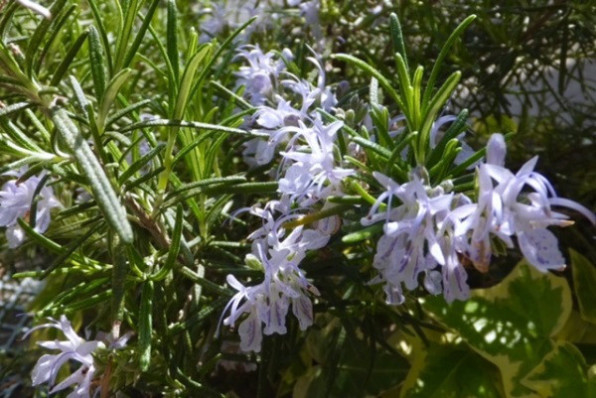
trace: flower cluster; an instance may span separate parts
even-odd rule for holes
[[[465,282],[465,273],[459,263],[453,259],[453,241],[448,234],[441,235],[439,232],[443,227],[455,199],[453,193],[445,193],[442,188],[431,189],[415,174],[410,182],[400,185],[381,173],[375,172],[374,177],[386,190],[379,197],[371,209],[369,215],[362,220],[362,225],[370,225],[379,221],[384,221],[383,234],[378,243],[374,263],[380,274],[373,282],[385,282],[386,297],[389,304],[402,304],[405,299],[402,290],[403,283],[410,291],[418,286],[418,275],[424,273],[424,285],[428,291],[434,294],[441,292],[441,274],[436,269],[438,265],[443,266],[442,270],[443,286],[453,286],[456,289],[445,289],[447,299],[467,297],[468,291]],[[397,201],[402,202],[398,207],[391,207]],[[385,205],[384,210],[380,211],[381,203]]]
[[[261,283],[253,286],[245,287],[232,275],[227,275],[227,281],[237,292],[228,304],[230,315],[223,322],[227,325],[234,325],[240,316],[246,312],[247,316],[238,327],[241,340],[240,348],[245,351],[260,351],[263,332],[268,335],[275,333],[286,334],[286,317],[290,306],[299,323],[301,329],[304,330],[313,323],[312,303],[309,294],[319,295],[317,289],[309,283],[299,265],[306,256],[307,251],[318,249],[326,245],[330,236],[323,230],[306,229],[299,226],[286,235],[283,225],[284,217],[275,221],[272,209],[255,209],[254,213],[263,216],[264,226],[249,236],[254,239],[252,254],[247,256],[247,263],[263,271],[264,277]]]
[[[464,206],[454,211],[453,217],[456,222],[457,235],[470,237],[465,254],[479,270],[485,270],[488,266],[491,256],[491,237],[498,238],[509,247],[513,247],[512,237],[516,238],[518,246],[528,262],[541,271],[565,268],[564,258],[558,249],[557,239],[546,227],[551,226],[568,226],[573,224],[566,215],[552,211],[552,206],[565,207],[580,212],[594,224],[596,220],[594,214],[580,204],[557,196],[555,190],[545,177],[534,171],[538,158],[534,157],[522,166],[518,172],[514,174],[504,166],[506,149],[503,136],[496,134],[491,137],[487,147],[487,161],[478,167],[478,202]]]
[[[269,139],[255,138],[245,143],[244,158],[249,167],[267,166],[279,155],[279,165],[274,177],[278,180],[279,198],[268,202],[263,209],[254,207],[249,211],[262,219],[264,225],[248,237],[254,242],[246,263],[263,271],[263,282],[246,287],[232,275],[228,275],[227,281],[237,292],[226,307],[230,314],[223,323],[232,326],[243,317],[239,330],[243,351],[259,351],[263,334],[286,333],[285,319],[290,307],[304,330],[313,322],[311,295],[319,293],[308,281],[299,266],[309,251],[324,247],[343,220],[336,216],[321,220],[311,229],[294,221],[307,214],[333,205],[325,200],[330,196],[343,196],[343,180],[357,174],[357,170],[341,167],[336,140],[344,122],[325,123],[316,107],[332,113],[338,100],[325,82],[325,71],[316,57],[308,58],[318,72],[317,84],[313,85],[290,74],[286,66],[294,57],[285,49],[280,57],[271,52],[264,53],[257,47],[244,47],[238,55],[249,63],[237,72],[238,84],[246,88],[244,95],[257,109],[247,125]],[[514,239],[528,262],[542,271],[564,267],[564,260],[557,248],[557,238],[545,228],[551,225],[565,226],[571,223],[564,214],[553,212],[550,206],[561,206],[579,211],[594,222],[593,214],[575,202],[557,197],[552,187],[545,177],[533,171],[537,158],[532,159],[515,174],[504,167],[505,143],[502,135],[494,134],[488,144],[486,162],[476,164],[478,191],[474,194],[455,191],[450,180],[431,185],[428,171],[421,164],[410,171],[407,182],[398,183],[389,176],[376,171],[371,173],[383,190],[361,222],[364,227],[383,222],[383,233],[377,243],[373,264],[378,274],[370,283],[383,283],[387,304],[398,305],[405,301],[404,289],[413,290],[421,284],[431,294],[443,294],[447,301],[465,300],[470,294],[464,260],[470,261],[481,273],[488,271],[495,239],[501,240],[507,247],[514,247]],[[455,116],[447,115],[438,118],[431,127],[429,147],[436,148],[441,127],[455,120]],[[460,152],[453,160],[456,165],[465,162],[475,152],[463,142],[462,132],[458,137]],[[392,137],[398,137],[404,131],[397,129],[388,133]],[[389,121],[390,126],[405,118],[399,116]],[[290,231],[283,226],[288,223],[298,227]],[[401,156],[407,161],[408,153],[404,151]]]
[[[125,347],[130,335],[126,334],[111,343],[109,336],[106,341],[94,340],[86,340],[77,335],[68,319],[63,314],[59,321],[51,318],[49,323],[40,325],[30,330],[26,335],[41,328],[54,328],[60,330],[68,340],[61,341],[57,340],[38,342],[38,345],[47,349],[61,351],[56,354],[44,354],[38,360],[32,372],[32,385],[37,386],[46,382],[53,387],[49,393],[58,392],[74,385],[75,389],[66,397],[71,398],[90,398],[95,373],[97,369],[93,355],[99,350],[106,349],[106,342],[112,350]],[[56,378],[62,366],[71,361],[79,362],[81,367],[56,385]]]
[[[268,134],[269,140],[255,138],[247,143],[244,155],[247,164],[253,166],[270,164],[280,146],[281,164],[277,172],[279,199],[270,201],[263,209],[255,207],[249,211],[262,219],[264,225],[249,236],[252,241],[252,251],[246,262],[255,264],[264,274],[263,281],[257,285],[245,287],[232,275],[227,275],[228,284],[238,291],[227,306],[231,314],[223,321],[227,325],[233,325],[243,314],[247,314],[239,327],[243,351],[259,351],[263,334],[286,333],[285,319],[290,306],[303,331],[313,323],[311,295],[318,295],[318,291],[306,278],[299,265],[309,251],[324,247],[337,228],[338,218],[332,217],[321,220],[312,229],[299,225],[291,231],[285,229],[284,224],[310,212],[315,206],[324,207],[326,198],[341,192],[341,180],[355,172],[341,168],[335,158],[335,142],[337,131],[343,126],[342,122],[326,124],[314,110],[315,106],[330,110],[336,103],[335,96],[325,84],[324,70],[315,58],[309,58],[318,70],[317,86],[289,74],[273,53],[263,54],[259,48],[251,48],[240,53],[251,66],[239,68],[239,83],[248,87],[245,93],[248,100],[258,107],[253,119],[257,131]],[[292,60],[292,54],[285,49],[283,55],[286,61]],[[297,98],[300,106],[295,106],[287,98]]]
[[[372,281],[385,284],[386,301],[390,304],[402,304],[405,299],[402,286],[410,290],[417,288],[420,274],[424,275],[424,286],[430,294],[443,293],[448,302],[458,299],[463,300],[469,296],[469,288],[466,282],[467,275],[461,259],[469,259],[480,272],[487,272],[491,260],[493,240],[498,239],[510,248],[514,247],[513,236],[527,261],[542,272],[565,267],[565,261],[557,246],[557,238],[546,228],[551,225],[564,226],[573,224],[566,215],[552,211],[551,206],[566,207],[580,212],[595,224],[594,214],[576,202],[558,197],[546,178],[533,170],[537,161],[536,157],[530,160],[515,174],[503,167],[506,149],[503,135],[495,134],[489,139],[486,161],[477,167],[478,192],[476,202],[463,194],[448,192],[442,186],[430,187],[423,176],[413,174],[411,180],[401,185],[381,173],[374,172],[374,177],[385,189],[372,207],[368,216],[362,219],[363,226],[383,221],[383,235],[378,241],[374,264],[380,275]],[[394,207],[396,200],[400,204]]]

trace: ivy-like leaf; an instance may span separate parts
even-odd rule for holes
[[[459,335],[469,346],[498,367],[501,373],[505,394],[512,397],[532,395],[532,391],[521,383],[522,379],[544,359],[555,347],[553,340],[554,335],[561,330],[570,315],[572,307],[571,292],[566,280],[551,274],[540,273],[522,261],[500,284],[490,288],[475,291],[467,302],[457,302],[447,305],[442,297],[432,297],[424,299],[423,307],[428,311],[440,322]]]
[[[570,250],[571,258],[571,266],[573,277],[575,293],[577,297],[581,316],[585,320],[590,322],[596,324],[596,268],[589,260],[574,250]]]
[[[544,361],[527,375],[521,383],[536,391],[540,397],[564,397],[587,398],[596,396],[596,378],[588,376],[588,366],[580,351],[574,345],[564,342],[558,344],[554,350],[545,357]]]
[[[466,397],[491,397],[498,398],[502,396],[499,370],[492,364],[473,351],[462,345],[449,345],[433,344],[426,348],[421,346],[414,358],[409,374],[403,384],[401,396],[411,398],[415,397],[428,398],[432,397],[443,398],[451,397],[455,398]]]

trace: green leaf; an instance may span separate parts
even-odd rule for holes
[[[574,309],[571,314],[565,326],[557,335],[557,340],[564,340],[576,344],[588,344],[596,347],[596,324],[584,320],[579,311]],[[595,351],[592,355],[596,355]]]
[[[267,133],[250,132],[248,131],[236,128],[200,122],[194,122],[178,120],[160,119],[153,119],[146,121],[138,122],[119,129],[120,133],[150,127],[169,126],[190,128],[200,130],[209,130],[255,137],[270,137]]]
[[[413,109],[414,105],[413,100],[413,86],[412,88],[409,72],[406,67],[405,60],[400,53],[395,54],[396,66],[398,74],[398,78],[400,86],[402,93],[402,97],[401,97],[404,102],[405,107],[401,107],[403,111],[410,120],[413,121],[411,117],[413,114]],[[414,125],[411,129],[415,130],[418,128]]]
[[[438,398],[489,397],[499,398],[503,396],[499,371],[496,367],[478,354],[462,345],[446,344],[432,344],[428,347],[420,346],[416,354],[412,355],[413,361],[409,372],[403,385],[400,397],[405,398],[430,398],[434,397]]]
[[[104,94],[106,83],[106,78],[105,74],[103,53],[98,32],[94,26],[90,26],[89,31],[89,59],[96,97],[100,103]]]
[[[42,247],[44,247],[50,251],[60,254],[64,253],[65,250],[62,246],[41,234],[36,231],[26,222],[22,219],[20,217],[17,221],[19,225],[25,232],[28,236],[36,241],[36,243]]]
[[[29,109],[25,109],[25,114],[46,144],[51,144],[51,136],[49,132],[44,125],[36,115]]]
[[[240,33],[255,21],[259,17],[255,16],[247,21],[239,27],[230,35],[224,40],[220,46],[216,51],[213,56],[207,62],[197,80],[197,84],[202,84],[204,79],[211,69],[216,60],[218,59],[221,54],[233,41]],[[216,83],[215,81],[210,83]],[[196,91],[193,89],[193,93]]]
[[[394,53],[399,53],[402,57],[404,61],[407,71],[409,68],[407,58],[407,54],[405,45],[403,37],[403,33],[399,19],[395,13],[391,13],[390,18],[390,31],[392,38],[393,49]]]
[[[346,333],[345,329],[337,322],[332,320],[323,328],[314,328],[309,331],[303,355],[307,357],[309,364],[313,359],[318,365],[312,366],[296,381],[293,391],[293,397],[297,398],[340,397],[353,397],[376,396],[382,391],[399,384],[404,379],[407,362],[403,357],[394,352],[389,352],[382,350],[377,350],[366,341],[358,338],[353,333]]]
[[[498,367],[501,373],[505,392],[507,396],[517,397],[530,395],[529,389],[521,384],[521,380],[554,348],[553,338],[563,327],[570,315],[572,307],[571,292],[565,279],[549,273],[544,275],[522,261],[501,283],[493,287],[474,291],[470,299],[464,302],[457,301],[447,305],[442,297],[429,297],[424,299],[423,307],[433,315],[436,319],[462,338],[474,350]]]
[[[95,23],[99,32],[99,35],[103,44],[104,49],[106,53],[106,57],[108,70],[111,75],[113,65],[112,61],[112,57],[110,49],[110,43],[103,23],[103,19],[101,15],[98,7],[96,3],[98,0],[88,0],[89,5],[91,9]]]
[[[50,84],[51,86],[55,86],[59,84],[65,74],[87,38],[89,33],[84,31],[77,39],[73,44],[60,64],[56,69],[52,77]]]
[[[357,243],[361,241],[366,240],[378,235],[382,232],[383,228],[383,223],[377,223],[370,226],[364,228],[358,231],[350,233],[342,237],[342,242],[348,244],[352,244]]]
[[[462,150],[460,142],[457,138],[453,138],[446,144],[444,152],[441,159],[431,168],[430,167],[429,173],[432,183],[439,183],[444,180],[444,176],[448,171],[449,168],[453,163],[459,152]]]
[[[205,189],[205,191],[213,195],[221,193],[227,193],[250,194],[258,193],[261,194],[271,194],[277,192],[279,185],[277,181],[272,181],[270,182],[251,182],[243,183],[232,185],[218,185]]]
[[[116,42],[116,51],[114,59],[114,67],[113,71],[116,72],[122,69],[127,58],[126,49],[131,40],[131,34],[138,11],[139,7],[139,0],[130,0],[124,3],[123,12],[123,16],[121,28],[118,30],[118,34]]]
[[[149,368],[151,356],[152,332],[153,319],[152,314],[152,309],[154,290],[153,281],[149,280],[144,282],[141,295],[141,302],[139,312],[139,335],[138,339],[139,357],[139,364],[140,370],[144,372]]]
[[[159,281],[164,279],[168,274],[174,265],[177,260],[178,254],[180,250],[180,246],[182,238],[183,216],[184,215],[182,206],[178,204],[176,211],[176,217],[174,230],[172,234],[172,238],[170,246],[168,250],[168,254],[165,262],[162,268],[157,272],[150,277],[155,281]]]
[[[84,299],[75,301],[71,304],[65,307],[64,310],[65,314],[69,314],[89,308],[97,308],[99,304],[107,302],[111,298],[112,294],[112,289],[108,289],[101,292],[93,295]]]
[[[449,98],[457,85],[461,77],[461,72],[457,71],[452,74],[449,77],[429,102],[423,109],[423,119],[424,121],[420,130],[419,142],[420,160],[425,161],[421,154],[428,152],[430,142],[430,133],[432,125],[436,121],[436,116],[445,103]]]
[[[145,99],[130,105],[126,106],[125,108],[118,111],[108,118],[106,122],[106,127],[109,127],[113,123],[123,117],[151,103],[153,101],[150,99]]]
[[[91,280],[86,280],[72,287],[57,293],[52,300],[42,311],[51,311],[54,309],[58,309],[70,303],[76,303],[83,298],[91,297],[99,291],[105,291],[105,285],[110,280],[106,277],[96,277]]]
[[[431,167],[439,161],[444,153],[445,147],[450,140],[456,137],[464,131],[465,131],[469,113],[467,109],[463,109],[459,114],[456,119],[447,130],[435,147],[432,151],[430,156],[427,162],[427,167]]]
[[[149,26],[157,7],[161,0],[153,0],[144,18],[143,17],[143,22],[137,33],[133,42],[126,54],[122,67],[126,68],[129,66],[138,50],[146,32],[148,30]]]
[[[369,149],[373,151],[387,160],[391,157],[391,151],[384,147],[376,143],[366,139],[362,137],[357,136],[355,137],[351,137],[351,140],[365,148]]]
[[[54,18],[47,19],[43,18],[35,30],[29,41],[29,43],[25,52],[25,58],[26,62],[25,69],[28,75],[31,76],[35,53],[38,52],[45,37],[51,25],[55,20],[56,13],[62,10],[67,0],[58,0],[52,4],[50,11]]]
[[[138,171],[150,163],[155,156],[161,151],[164,145],[163,143],[159,143],[156,147],[152,149],[144,155],[139,159],[133,163],[119,176],[118,180],[119,184],[123,184]]]
[[[205,44],[193,55],[185,69],[182,78],[174,112],[173,117],[176,120],[182,119],[188,102],[189,95],[196,72],[203,61],[210,55],[212,48],[210,44]]]
[[[83,234],[81,230],[81,235],[75,239],[71,241],[68,245],[64,246],[64,252],[61,254],[43,271],[42,278],[44,278],[48,275],[55,269],[66,264],[68,258],[88,239],[98,230],[96,221],[89,229],[89,230],[84,233]]]
[[[477,15],[470,15],[457,27],[449,37],[443,46],[434,64],[425,90],[423,96],[422,103],[425,107],[431,96],[443,61],[449,52],[455,41],[474,20]]]
[[[585,257],[573,250],[570,250],[571,260],[571,268],[573,277],[575,294],[577,298],[581,315],[583,319],[592,323],[596,324],[596,267]]]
[[[77,8],[77,5],[71,4],[72,5],[63,7],[55,13],[53,13],[53,21],[48,32],[48,37],[34,64],[33,68],[36,74],[49,52],[55,51],[54,43],[56,40],[61,41],[62,35],[65,29],[65,24],[73,19],[70,18]],[[63,44],[61,42],[57,45]]]
[[[168,57],[172,66],[174,74],[176,81],[178,81],[179,75],[179,62],[177,32],[177,11],[176,4],[175,0],[169,0],[167,4],[167,39],[166,44]]]
[[[127,260],[126,249],[119,244],[118,243],[113,251],[113,261],[112,278],[111,282],[113,293],[111,309],[111,315],[113,320],[122,321],[125,308],[124,303],[124,297],[126,292],[125,283],[126,278],[129,273],[130,266]]]
[[[6,137],[2,137],[2,141],[6,141],[5,144],[9,145],[14,148],[14,143],[24,149],[31,152],[27,154],[35,155],[36,154],[44,154],[46,153],[19,128],[9,120],[2,116],[0,116],[0,131],[10,137],[11,140],[7,140]],[[8,141],[14,141],[10,143]]]
[[[0,118],[2,118],[14,112],[17,112],[26,108],[30,107],[32,105],[28,102],[21,102],[13,104],[0,108]]]
[[[538,396],[546,398],[557,397],[590,398],[596,396],[596,377],[589,378],[588,373],[588,366],[580,351],[573,345],[567,342],[559,342],[556,346],[554,350],[549,353],[540,364],[529,373],[524,379],[522,383],[536,392]]]
[[[114,76],[106,88],[105,93],[100,103],[99,111],[97,115],[97,124],[99,132],[103,133],[108,112],[117,95],[121,88],[128,79],[133,70],[128,68],[120,71]]]
[[[90,148],[89,145],[81,133],[70,119],[66,111],[61,108],[52,108],[52,118],[59,133],[69,149],[73,152],[78,164],[81,168],[83,173],[88,179],[97,203],[104,214],[108,223],[117,234],[121,237],[124,242],[129,243],[133,241],[133,233],[125,210],[121,204],[109,180],[97,159]]]
[[[400,109],[406,109],[406,108],[400,96],[397,91],[393,88],[389,80],[382,75],[379,71],[370,65],[363,61],[351,55],[347,54],[335,54],[331,57],[337,59],[353,64],[353,65],[366,72],[373,77],[378,80],[379,83],[383,88],[392,98],[397,104]]]
[[[20,9],[21,3],[14,1],[7,4],[5,4],[0,15],[0,37],[4,38],[5,36],[6,28],[12,26],[13,15],[17,9]]]
[[[200,188],[212,185],[231,185],[241,183],[246,181],[246,178],[243,176],[230,176],[226,177],[217,177],[206,179],[199,181],[182,185],[178,187],[174,190],[170,192],[166,198],[175,197],[186,191],[192,190],[196,188]]]

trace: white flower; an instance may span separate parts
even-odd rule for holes
[[[266,141],[260,138],[256,138],[249,141],[245,144],[245,149],[242,154],[245,162],[251,166],[258,166],[270,163],[273,159],[279,145],[287,142],[291,134],[298,131],[298,120],[306,120],[308,116],[305,109],[299,110],[294,109],[289,102],[276,95],[278,105],[276,109],[266,106],[260,106],[254,116],[258,124],[267,130],[256,130],[257,132],[269,134],[270,138]]]
[[[485,167],[480,166],[478,170],[478,203],[474,203],[466,204],[455,209],[450,216],[453,220],[457,220],[454,234],[457,236],[464,236],[468,230],[472,231],[468,247],[464,250],[465,254],[472,262],[477,269],[482,272],[487,272],[492,257],[491,240],[492,235],[499,236],[510,248],[513,245],[506,228],[503,228],[504,218],[503,202],[501,197],[494,187],[491,179]]]
[[[318,73],[317,80],[317,86],[313,87],[308,81],[289,75],[293,79],[289,79],[282,81],[283,85],[302,97],[302,111],[304,112],[316,102],[323,110],[330,111],[337,103],[337,99],[330,87],[326,86],[326,75],[323,67],[318,59],[314,57],[308,57],[307,60],[313,64],[317,69]],[[313,51],[313,53],[317,58],[319,55]]]
[[[307,250],[315,250],[326,245],[330,236],[321,230],[305,229],[301,226],[296,227],[287,235],[282,223],[297,216],[282,215],[279,219],[275,219],[272,212],[278,207],[276,203],[264,209],[252,208],[251,213],[263,218],[263,226],[248,236],[253,240],[251,262],[259,262],[264,273],[263,281],[257,285],[246,287],[232,275],[227,276],[227,283],[237,291],[225,308],[224,314],[229,313],[222,323],[232,326],[244,315],[238,329],[241,340],[240,348],[244,351],[261,351],[262,335],[283,334],[287,333],[286,318],[291,305],[294,316],[298,319],[300,329],[304,330],[313,323],[312,302],[309,295],[318,295],[316,288],[309,283],[298,264],[305,258]]]
[[[201,14],[210,16],[202,21],[199,26],[202,33],[199,39],[202,44],[221,34],[227,29],[233,30],[239,27],[253,17],[257,15],[258,19],[249,26],[245,28],[238,38],[239,42],[247,42],[255,31],[264,31],[271,25],[270,18],[266,18],[266,6],[258,1],[232,0],[227,0],[221,4],[216,4],[216,2],[211,2],[210,7],[197,10]]]
[[[249,65],[241,66],[238,72],[235,73],[238,78],[237,83],[238,86],[245,86],[246,90],[245,95],[253,105],[263,105],[268,95],[270,95],[279,75],[285,68],[284,62],[280,60],[274,60],[274,52],[263,53],[261,49],[257,46],[245,46],[237,55],[247,60]]]
[[[404,300],[402,284],[410,291],[418,287],[418,280],[421,273],[425,275],[424,286],[433,294],[441,293],[440,274],[434,269],[438,266],[447,266],[448,261],[445,249],[441,244],[444,240],[441,230],[443,221],[450,212],[453,194],[444,194],[441,189],[429,190],[416,175],[411,182],[400,185],[381,173],[375,172],[374,177],[387,189],[379,197],[371,209],[368,217],[362,219],[362,224],[368,225],[376,221],[384,220],[383,235],[378,242],[373,264],[379,271],[379,276],[371,281],[375,283],[382,282],[386,283],[385,290],[388,304],[401,304]],[[395,208],[391,207],[394,196],[402,203]],[[374,214],[386,199],[387,203],[384,211]]]
[[[546,178],[533,170],[537,162],[537,156],[531,159],[523,165],[515,175],[503,166],[506,152],[504,139],[499,133],[491,137],[487,146],[487,162],[478,166],[478,203],[465,205],[455,210],[451,216],[456,222],[455,235],[464,236],[467,231],[472,231],[468,248],[466,254],[480,271],[487,271],[491,256],[491,239],[495,237],[500,239],[509,247],[514,247],[511,237],[515,236],[522,253],[529,263],[544,272],[550,269],[560,269],[565,267],[564,256],[559,252],[557,238],[545,228],[552,226],[567,226],[572,224],[566,215],[552,211],[552,206],[566,207],[581,213],[594,224],[596,219],[593,213],[578,203],[557,196],[555,190]]]
[[[28,221],[30,209],[34,198],[34,194],[42,178],[41,176],[33,176],[24,181],[12,180],[5,183],[0,192],[0,227],[7,227],[6,235],[8,242],[10,248],[16,248],[25,240],[25,234],[22,228],[17,223],[18,218],[22,218]],[[61,206],[53,194],[53,189],[46,185],[39,191],[34,231],[42,233],[48,229],[50,221],[50,209]]]
[[[499,166],[503,166],[505,161],[506,151],[506,146],[504,138],[501,134],[492,134],[487,144],[486,153],[486,163]]]
[[[47,382],[51,385],[54,385],[50,393],[59,391],[76,384],[75,390],[68,395],[69,398],[76,398],[74,397],[86,398],[90,397],[90,390],[95,370],[94,360],[92,355],[96,350],[105,348],[105,344],[100,341],[87,341],[77,335],[66,317],[62,315],[59,322],[52,319],[50,323],[38,326],[32,329],[27,334],[40,328],[46,327],[50,327],[58,329],[62,331],[67,340],[61,341],[57,340],[51,341],[45,341],[37,343],[42,347],[53,350],[58,350],[61,352],[53,355],[48,354],[44,354],[37,362],[32,372],[32,385],[35,386]],[[78,362],[82,365],[75,372],[59,383],[54,386],[56,377],[61,367],[70,360]]]
[[[320,0],[312,0],[310,1],[304,2],[298,5],[301,11],[301,14],[305,19],[306,24],[310,27],[313,36],[317,43],[318,47],[323,48],[323,33],[321,28],[319,15],[320,7]]]
[[[305,207],[329,196],[331,192],[337,191],[337,188],[346,177],[354,174],[353,170],[337,167],[334,155],[335,146],[334,142],[337,131],[343,126],[343,122],[339,121],[325,126],[320,120],[314,119],[312,128],[307,128],[303,123],[299,122],[301,128],[293,139],[302,138],[306,144],[302,146],[295,146],[292,150],[281,153],[284,158],[294,162],[287,170],[284,177],[279,181],[279,190],[282,194],[290,196],[292,200],[298,202],[300,206]]]
[[[290,103],[279,96],[276,96],[277,106],[275,109],[267,106],[260,106],[255,114],[256,122],[261,126],[267,129],[276,129],[285,126],[298,126],[298,120],[304,120],[308,118],[307,108],[311,105],[307,102],[303,102],[303,107],[299,110],[295,109]]]
[[[50,19],[52,16],[50,12],[50,10],[45,7],[42,6],[36,2],[28,0],[17,0],[18,4],[19,3],[24,7],[28,8],[34,12],[42,16],[47,19]]]
[[[452,236],[448,236],[443,239],[443,249],[445,253],[445,263],[442,268],[443,293],[445,300],[449,303],[456,299],[461,300],[465,300],[469,298],[470,292],[469,286],[467,284],[467,274],[464,267],[459,260],[458,255],[460,244],[458,244],[458,238]]]

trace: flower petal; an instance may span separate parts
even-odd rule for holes
[[[518,243],[523,254],[527,261],[541,272],[545,272],[552,269],[559,270],[565,267],[565,260],[558,248],[558,241],[554,234],[546,229],[536,229],[517,233]]]

